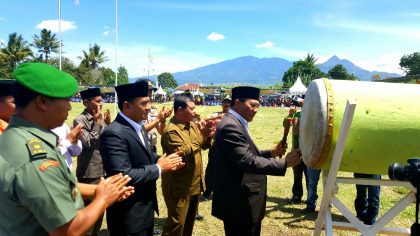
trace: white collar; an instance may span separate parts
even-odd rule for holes
[[[119,115],[125,119],[135,130],[138,134],[141,132],[142,124],[140,124],[132,120],[126,116],[121,112],[119,112]]]

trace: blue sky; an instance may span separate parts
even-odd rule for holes
[[[278,57],[293,61],[303,58],[308,52],[314,54],[320,63],[334,55],[348,59],[364,69],[401,73],[398,66],[400,57],[420,50],[420,0],[273,0],[201,1],[118,0],[119,23],[118,28],[118,51],[117,64],[126,66],[130,77],[147,75],[147,67],[152,75],[166,71],[171,72],[183,71],[242,56],[271,57]],[[115,68],[115,0],[61,0],[64,55],[78,63],[83,50],[87,51],[89,44],[99,43],[109,59],[104,65]],[[9,34],[15,32],[22,34],[27,41],[32,42],[32,36],[39,33],[44,27],[58,33],[58,0],[0,0],[0,40],[5,43]],[[148,52],[149,48],[153,59],[152,64],[148,66]]]

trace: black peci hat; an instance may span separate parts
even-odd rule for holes
[[[149,79],[145,78],[140,78],[136,80],[135,83],[138,83],[144,81],[148,83],[148,89],[151,90],[156,91],[157,89]]]
[[[141,81],[133,83],[121,85],[116,87],[115,88],[118,98],[119,101],[126,101],[129,99],[139,97],[148,97],[149,93],[149,86],[147,82],[145,81]]]
[[[15,81],[16,80],[0,80],[0,97],[3,96],[12,96],[13,93],[12,92],[14,87]]]
[[[239,86],[241,87],[236,87],[232,89],[232,99],[233,101],[237,99],[252,99],[259,100],[260,89],[258,88],[246,86]]]
[[[100,88],[94,87],[93,88],[89,88],[85,90],[81,91],[80,92],[81,97],[84,101],[84,99],[89,99],[97,96],[101,96],[101,92]]]

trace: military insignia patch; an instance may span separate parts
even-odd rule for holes
[[[43,172],[49,167],[51,166],[56,167],[60,166],[60,163],[58,161],[54,160],[48,160],[46,161],[40,165],[39,165],[38,169]]]
[[[29,139],[28,141],[27,139],[27,144],[26,144],[30,152],[31,156],[35,156],[41,154],[46,154],[47,152],[47,151],[42,142],[38,139]]]

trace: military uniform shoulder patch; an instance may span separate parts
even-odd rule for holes
[[[26,144],[30,153],[31,157],[43,154],[47,154],[47,150],[43,144],[41,140],[34,138],[33,139],[29,139]]]
[[[40,165],[39,165],[38,169],[43,172],[49,167],[54,166],[52,167],[56,167],[60,166],[60,163],[58,161],[54,160],[48,160],[44,162]]]

